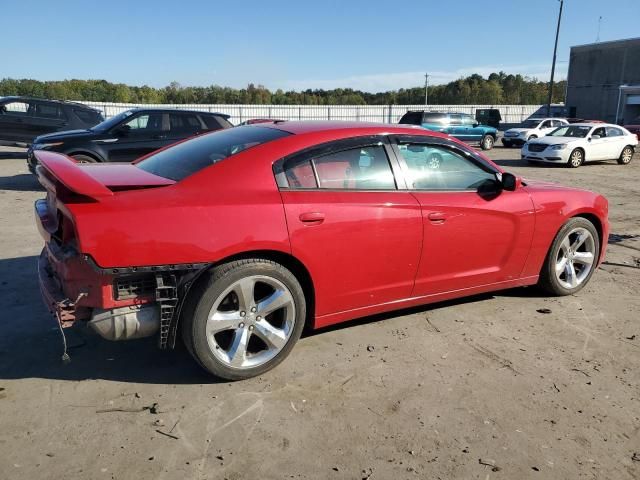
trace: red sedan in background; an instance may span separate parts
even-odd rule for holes
[[[291,351],[305,325],[318,328],[362,316],[484,292],[537,284],[552,295],[574,294],[587,283],[604,254],[608,232],[608,200],[596,193],[517,178],[464,144],[441,134],[408,126],[329,122],[282,122],[238,127],[193,138],[143,158],[135,164],[79,165],[59,153],[38,152],[40,180],[47,190],[47,198],[35,203],[37,223],[46,243],[38,264],[43,297],[63,327],[82,320],[111,340],[157,335],[160,348],[173,348],[179,331],[192,355],[204,369],[227,380],[256,376],[276,366]]]

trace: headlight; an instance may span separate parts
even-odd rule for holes
[[[41,143],[33,144],[32,147],[33,150],[37,150],[44,149],[55,146],[61,145],[64,143],[62,142],[52,142],[50,143]]]
[[[524,131],[525,132],[520,132],[519,131],[518,136],[525,137],[528,135],[528,132]]]
[[[566,148],[568,146],[565,144],[559,144],[555,145],[551,145],[549,148],[553,150],[562,150]]]

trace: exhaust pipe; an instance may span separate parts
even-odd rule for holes
[[[122,307],[108,310],[94,309],[92,317],[88,323],[92,329],[105,339],[113,341],[134,339],[146,337],[154,335],[159,330],[160,324],[160,316],[159,307],[156,303],[151,305],[134,306]]]

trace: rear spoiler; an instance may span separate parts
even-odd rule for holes
[[[96,199],[113,196],[114,194],[111,190],[77,166],[76,162],[67,156],[58,153],[40,150],[35,150],[34,154],[40,164],[38,168],[38,177],[41,184],[47,189],[51,189],[51,181],[39,170],[43,169],[47,171],[48,175],[52,177],[71,191],[84,196]]]

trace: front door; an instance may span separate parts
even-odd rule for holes
[[[393,170],[398,171],[397,164],[391,165],[388,148],[379,137],[360,137],[328,143],[316,149],[290,157],[282,162],[278,180],[284,205],[293,255],[305,264],[314,280],[316,316],[323,316],[407,298],[411,293],[422,247],[422,216],[417,199],[401,185],[396,184]]]
[[[111,132],[114,136],[114,140],[104,141],[103,142],[108,153],[109,161],[116,162],[131,162],[168,144],[169,121],[168,114],[160,112],[140,112],[129,117],[122,123],[113,128]]]
[[[599,127],[594,129],[587,139],[589,144],[585,156],[586,161],[609,159],[610,141],[607,137],[606,132],[606,127]]]
[[[11,142],[21,142],[30,143],[35,136],[31,128],[31,123],[30,106],[29,102],[21,100],[17,100],[4,103],[0,107],[0,140]]]
[[[524,266],[532,239],[534,226],[534,206],[529,194],[521,188],[513,192],[496,190],[495,169],[472,152],[443,139],[428,139],[417,137],[397,137],[395,144],[395,150],[406,173],[408,186],[421,205],[423,221],[423,249],[412,297],[446,292],[484,285],[495,284],[519,278]]]

